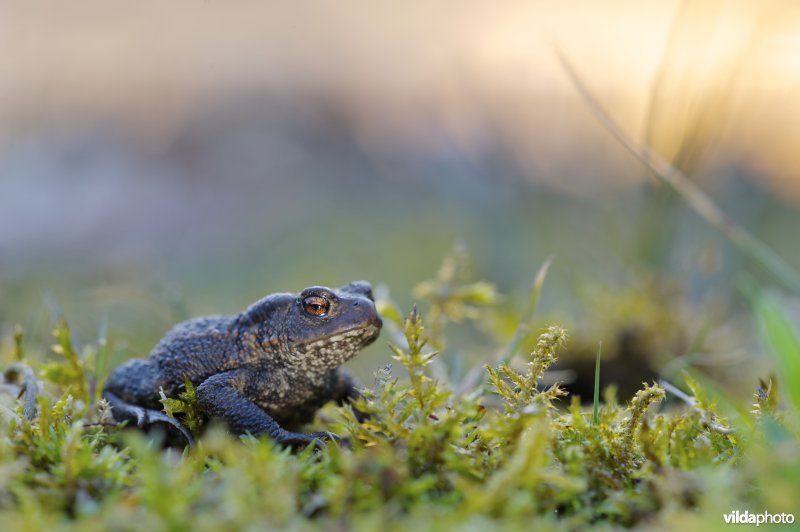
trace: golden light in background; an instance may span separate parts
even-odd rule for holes
[[[0,138],[7,147],[18,136],[89,120],[110,121],[153,146],[167,141],[191,116],[221,102],[260,93],[327,99],[367,149],[429,149],[433,137],[444,136],[467,156],[499,142],[538,178],[560,182],[582,179],[570,164],[575,158],[609,157],[623,164],[623,154],[614,152],[559,68],[552,50],[553,43],[567,53],[620,122],[690,173],[702,173],[706,162],[747,165],[779,192],[800,199],[800,173],[796,148],[800,143],[800,3],[790,0],[743,1],[706,0],[526,2],[408,2],[390,8],[373,2],[138,4],[110,6],[98,0],[78,4],[6,2],[0,22],[0,62]],[[644,172],[629,172],[626,179],[640,179]]]

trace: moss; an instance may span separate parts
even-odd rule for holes
[[[326,426],[345,436],[345,444],[293,453],[266,440],[230,437],[220,426],[200,428],[191,385],[177,398],[163,398],[166,412],[183,417],[200,436],[196,448],[163,450],[158,438],[111,425],[106,403],[96,398],[97,378],[90,369],[103,346],[74,347],[64,322],[56,328],[55,361],[35,365],[26,359],[21,333],[3,352],[8,364],[28,363],[45,383],[41,393],[29,388],[4,403],[11,407],[0,443],[0,529],[42,528],[199,530],[285,528],[441,530],[454,527],[520,529],[538,527],[572,530],[588,526],[649,526],[672,523],[687,527],[721,523],[720,514],[735,509],[786,511],[800,498],[800,455],[797,429],[781,414],[776,387],[763,382],[756,396],[756,408],[733,428],[749,427],[746,439],[733,431],[703,388],[687,376],[688,404],[659,411],[666,390],[660,384],[645,384],[627,405],[618,405],[613,389],[606,390],[596,423],[576,398],[567,399],[559,385],[544,386],[541,380],[567,342],[567,332],[557,325],[544,328],[524,363],[486,363],[484,377],[471,386],[435,379],[430,368],[438,353],[431,348],[423,317],[416,307],[403,319],[395,316],[400,334],[390,347],[394,360],[403,367],[409,378],[395,378],[392,364],[380,369],[354,405],[325,408]],[[453,319],[480,319],[456,313],[452,298],[466,293],[454,276],[441,274],[423,293],[446,294],[434,302],[436,347],[445,345],[446,324]],[[29,415],[24,395],[36,394],[36,415]],[[486,294],[495,294],[488,284],[464,283]],[[353,407],[370,416],[358,422]],[[773,482],[781,492],[769,491]]]

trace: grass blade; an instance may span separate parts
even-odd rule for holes
[[[788,318],[777,297],[772,293],[758,289],[754,284],[746,289],[752,304],[762,340],[773,358],[778,372],[778,378],[781,382],[781,389],[793,407],[796,413],[800,415],[800,335]]]
[[[571,64],[561,52],[555,49],[565,71],[581,96],[604,127],[632,154],[651,170],[658,179],[671,188],[699,215],[718,230],[742,252],[757,263],[777,281],[796,295],[800,295],[800,273],[791,266],[769,247],[731,219],[714,203],[706,193],[681,171],[654,152],[650,146],[636,142],[619,125],[610,115],[591,92]]]
[[[596,359],[594,389],[593,408],[593,423],[596,427],[599,421],[599,401],[600,379],[600,365],[602,346],[602,340],[598,346],[596,357]]]

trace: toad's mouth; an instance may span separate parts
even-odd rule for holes
[[[381,327],[370,324],[371,325],[355,327],[334,333],[330,335],[305,342],[299,345],[306,352],[316,349],[334,345],[342,347],[363,347],[370,344],[376,340],[380,333]]]

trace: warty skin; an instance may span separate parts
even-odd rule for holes
[[[191,443],[191,437],[181,423],[161,412],[160,391],[169,397],[176,397],[187,378],[196,388],[198,406],[208,418],[223,420],[236,434],[267,435],[283,445],[298,446],[333,437],[330,433],[307,434],[294,431],[313,418],[315,412],[328,401],[343,402],[358,395],[353,378],[339,366],[377,339],[382,326],[368,282],[358,281],[336,289],[317,286],[307,288],[297,294],[279,293],[266,296],[238,315],[200,317],[178,324],[169,331],[146,359],[133,359],[116,369],[105,384],[103,395],[112,407],[112,414],[117,421],[130,421],[141,427],[163,422],[175,428]]]

